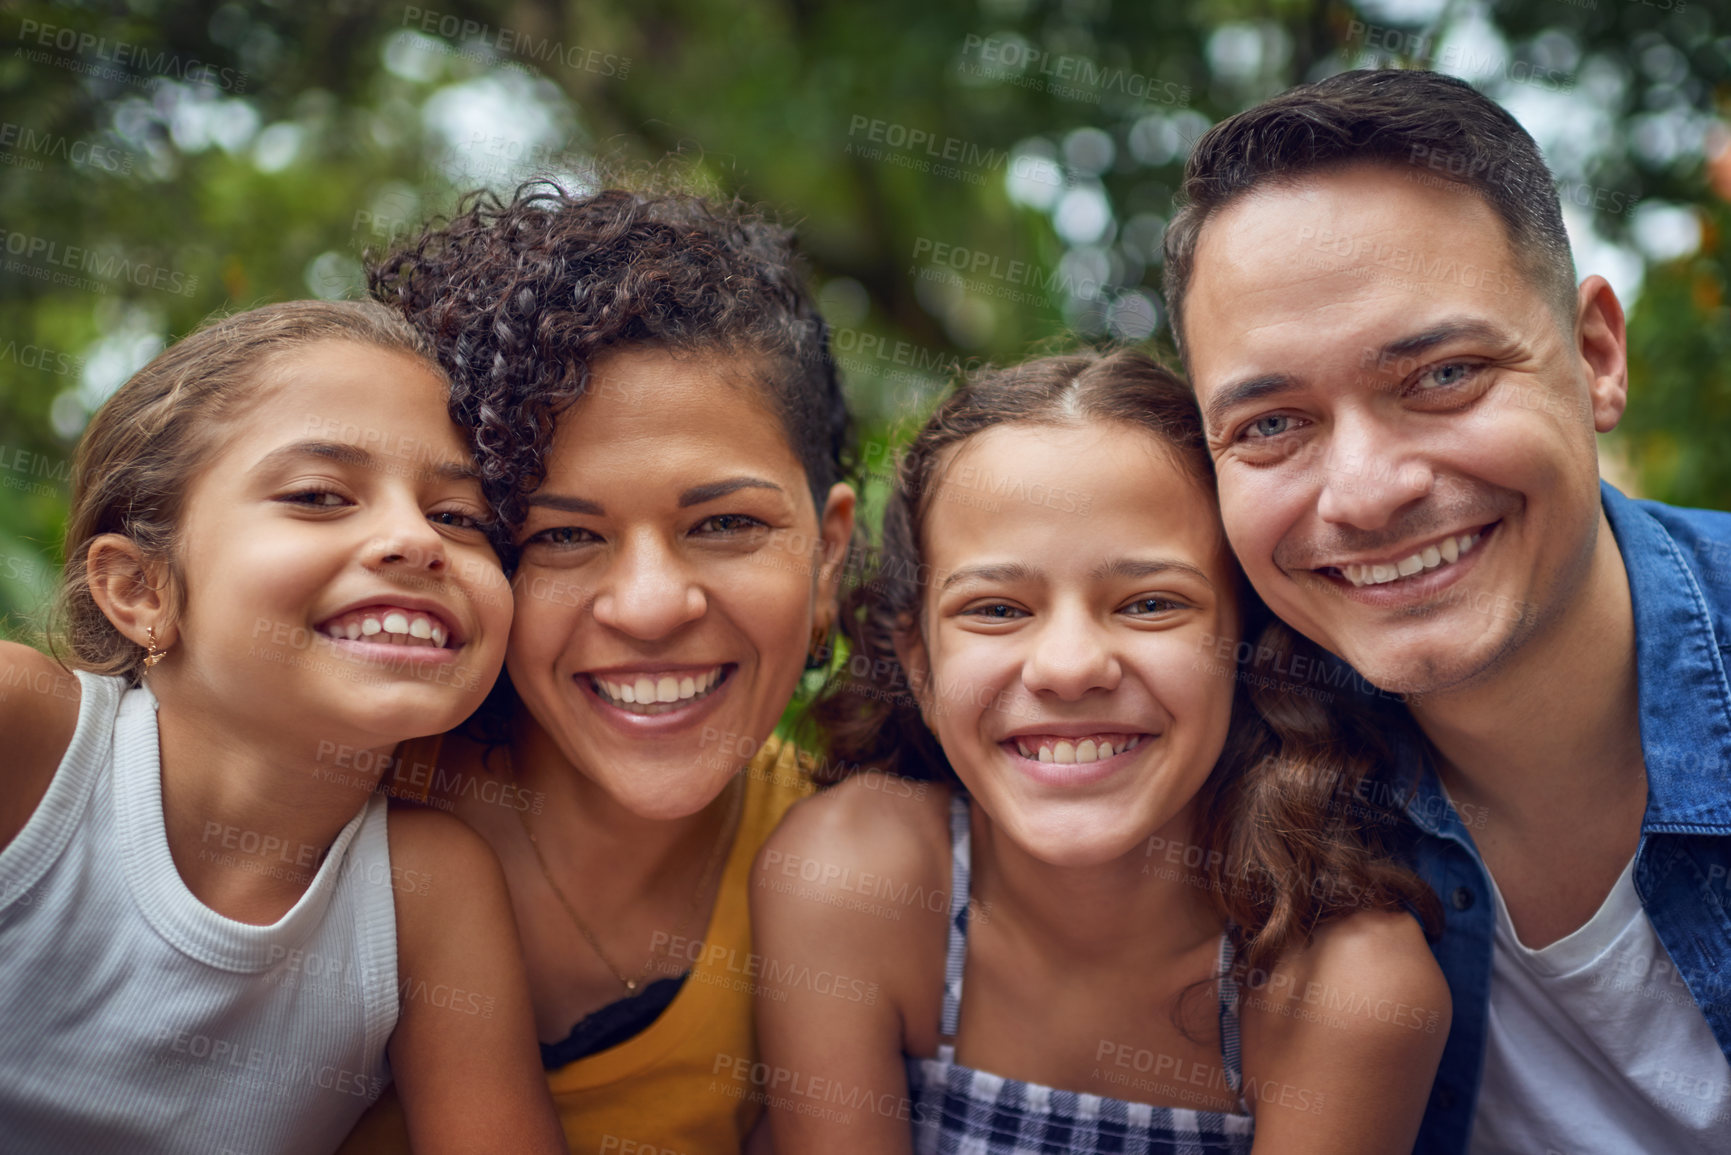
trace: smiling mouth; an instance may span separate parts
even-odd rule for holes
[[[607,676],[587,675],[593,689],[603,701],[628,713],[649,716],[666,713],[689,706],[713,694],[727,679],[733,667],[725,663],[705,671],[674,674],[648,674]]]
[[[449,640],[449,632],[444,624],[432,616],[420,611],[384,606],[378,606],[342,614],[318,626],[319,631],[330,638],[407,647],[443,649]]]
[[[1450,566],[1473,550],[1493,526],[1485,526],[1473,532],[1449,536],[1393,562],[1323,567],[1320,572],[1337,576],[1356,588],[1394,583]]]
[[[1098,734],[1080,738],[1049,735],[1022,735],[1009,740],[1020,756],[1037,762],[1063,764],[1084,764],[1098,761],[1136,749],[1146,735],[1119,732]]]

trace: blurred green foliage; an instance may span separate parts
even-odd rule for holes
[[[1578,208],[1571,227],[1595,231],[1645,283],[1631,317],[1633,407],[1613,448],[1647,496],[1731,508],[1731,326],[1727,322],[1731,176],[1709,183],[1731,97],[1731,17],[1695,0],[1403,0],[1249,0],[1121,5],[1102,0],[876,0],[635,0],[631,2],[231,3],[118,3],[9,4],[0,22],[0,615],[18,631],[52,585],[76,435],[91,410],[146,358],[214,312],[299,296],[357,294],[362,260],[479,185],[505,190],[537,170],[581,182],[597,157],[610,166],[653,165],[671,151],[685,179],[766,203],[800,226],[863,425],[869,497],[880,490],[897,440],[955,367],[1076,338],[1160,339],[1158,244],[1188,140],[1218,119],[1303,79],[1386,60],[1462,73],[1533,125]]]

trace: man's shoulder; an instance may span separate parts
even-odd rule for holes
[[[1629,498],[1607,485],[1604,489],[1607,510],[1621,541],[1628,536],[1631,518],[1643,515],[1652,520],[1671,541],[1700,584],[1717,592],[1719,603],[1731,602],[1731,512],[1672,505],[1654,500]],[[1626,544],[1623,551],[1627,561],[1629,550]]]

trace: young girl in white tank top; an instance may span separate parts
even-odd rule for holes
[[[477,706],[500,668],[511,612],[469,452],[446,410],[448,384],[415,331],[377,304],[295,302],[229,316],[191,335],[139,371],[96,415],[78,450],[57,636],[65,665],[26,647],[0,642],[0,1022],[0,1151],[22,1153],[330,1152],[394,1075],[418,1152],[564,1151],[539,1067],[516,933],[496,860],[468,828],[439,813],[389,814],[374,787],[402,739],[449,729]]]

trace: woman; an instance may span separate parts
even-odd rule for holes
[[[742,1150],[762,1108],[712,1079],[718,1063],[754,1062],[752,949],[745,890],[753,857],[785,809],[811,787],[794,748],[772,736],[805,671],[826,653],[856,502],[844,466],[850,428],[822,322],[803,284],[790,235],[735,206],[611,190],[576,198],[548,186],[527,186],[508,204],[483,198],[387,258],[374,272],[374,289],[432,337],[455,383],[452,412],[471,429],[513,582],[516,615],[500,684],[469,725],[399,759],[388,788],[453,812],[489,842],[503,865],[524,943],[543,1061],[572,1151],[670,1150],[692,1154]],[[406,1151],[395,1105],[385,1099],[354,1132],[348,1151]]]

